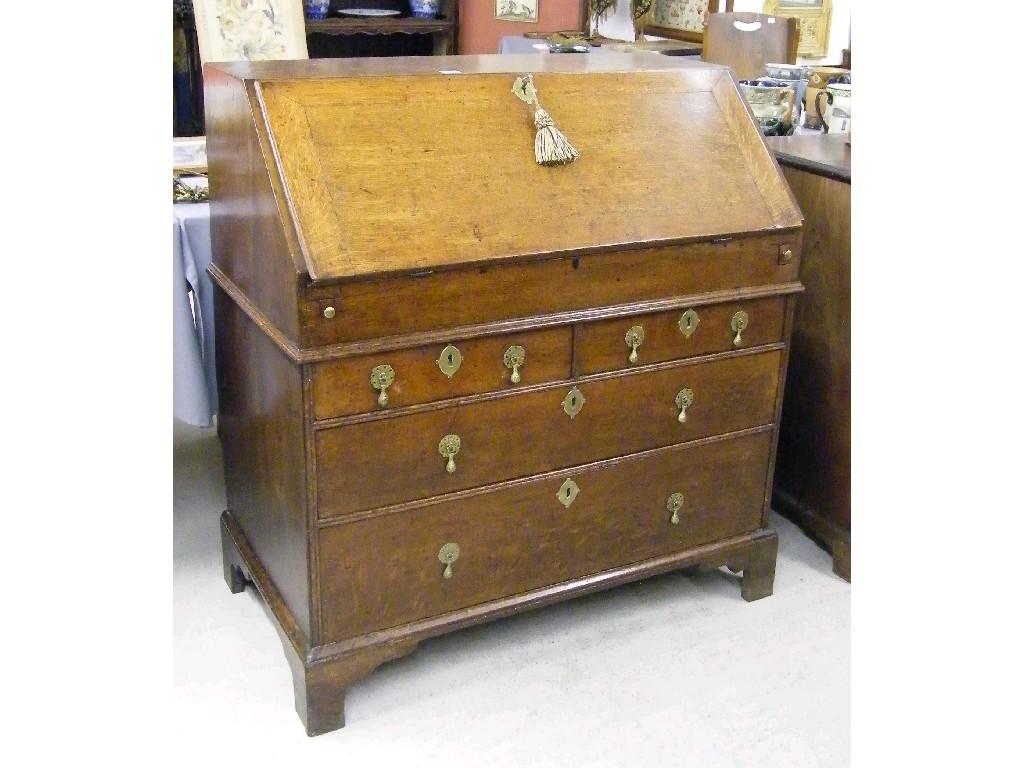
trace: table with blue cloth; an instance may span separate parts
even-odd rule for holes
[[[175,203],[173,208],[173,417],[194,426],[209,427],[218,405],[214,348],[213,287],[206,270],[212,259],[209,203]]]

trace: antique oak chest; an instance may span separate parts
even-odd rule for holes
[[[765,519],[797,282],[802,217],[727,69],[664,57],[610,54],[590,57],[492,56],[222,64],[205,69],[220,411],[228,506],[222,518],[224,575],[234,592],[254,583],[278,626],[293,674],[297,709],[310,735],[341,727],[345,689],[387,660],[409,653],[424,638],[693,564],[728,567],[742,574],[742,595],[749,601],[772,594],[777,542]],[[543,106],[580,154],[571,165],[547,166],[536,163],[534,114],[511,90],[515,77],[531,72]]]

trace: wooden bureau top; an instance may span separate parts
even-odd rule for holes
[[[559,254],[690,241],[741,233],[777,231],[801,226],[801,213],[726,69],[667,57],[610,53],[602,56],[466,56],[393,59],[331,59],[210,65],[212,81],[243,81],[247,102],[236,105],[236,119],[253,122],[271,184],[285,199],[276,201],[293,261],[316,282],[498,261],[521,255]],[[543,108],[581,153],[574,165],[544,168],[535,164],[533,112],[510,92],[515,73],[533,72]],[[217,179],[213,177],[211,194],[218,197]]]

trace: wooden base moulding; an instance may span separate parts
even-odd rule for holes
[[[778,544],[777,534],[768,528],[680,553],[639,562],[570,581],[339,642],[312,648],[229,511],[221,514],[221,528],[224,576],[231,593],[238,593],[251,583],[263,597],[281,639],[293,677],[296,710],[310,737],[344,727],[344,692],[384,663],[413,652],[421,640],[665,573],[695,566],[727,568],[741,574],[741,596],[748,602],[772,595]]]

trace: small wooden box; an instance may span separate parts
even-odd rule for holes
[[[264,596],[282,636],[295,679],[296,705],[310,735],[342,726],[344,689],[386,660],[408,653],[424,638],[684,566],[725,564],[742,573],[742,594],[750,600],[771,594],[777,539],[764,527],[799,265],[801,215],[727,69],[671,58],[610,54],[599,57],[502,56],[219,64],[205,70],[221,418],[229,510],[222,517],[225,577],[236,592],[250,579]],[[515,75],[533,71],[543,105],[582,154],[571,166],[536,165],[532,113],[510,90]]]

